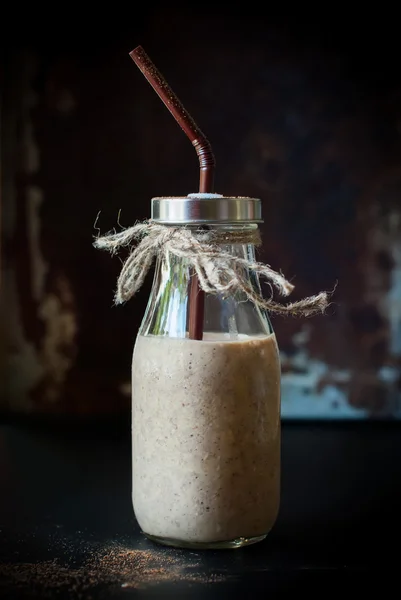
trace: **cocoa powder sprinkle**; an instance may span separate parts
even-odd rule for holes
[[[43,598],[52,597],[54,593],[68,592],[70,598],[88,598],[91,589],[100,586],[140,589],[165,583],[174,583],[203,584],[223,582],[227,579],[223,574],[202,572],[199,558],[194,554],[186,554],[170,549],[132,549],[119,544],[114,544],[96,550],[88,551],[86,559],[81,566],[68,565],[59,558],[35,563],[5,563],[0,566],[0,597],[2,586],[12,585],[14,590],[28,590],[32,592],[40,592]]]

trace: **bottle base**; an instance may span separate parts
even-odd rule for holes
[[[145,532],[142,532],[148,539],[159,544],[172,547],[199,550],[212,549],[210,550],[225,549],[235,549],[244,547],[264,540],[267,536],[267,534],[251,537],[241,537],[231,540],[226,541],[204,542],[196,542],[184,541],[176,539],[154,536]]]

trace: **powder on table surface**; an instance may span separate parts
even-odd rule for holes
[[[0,577],[5,585],[13,584],[13,588],[28,588],[32,591],[40,591],[44,598],[49,593],[67,591],[80,599],[81,594],[102,585],[115,586],[123,588],[142,588],[163,583],[211,583],[223,581],[227,578],[220,574],[206,574],[199,570],[200,564],[195,555],[183,555],[178,551],[167,549],[130,549],[121,545],[114,544],[88,553],[88,557],[80,567],[69,566],[56,559],[34,563],[6,563],[0,566]],[[2,585],[0,581],[0,593]]]

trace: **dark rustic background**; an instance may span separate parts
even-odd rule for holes
[[[217,193],[261,197],[264,214],[262,259],[279,268],[296,284],[296,299],[338,285],[328,316],[304,320],[275,318],[273,322],[282,353],[283,379],[283,417],[395,418],[401,416],[401,81],[397,32],[392,17],[360,22],[332,17],[275,18],[258,13],[250,6],[227,10],[193,10],[157,3],[136,12],[94,11],[89,17],[74,9],[40,15],[37,9],[3,23],[1,136],[2,226],[0,353],[1,411],[15,413],[87,415],[117,415],[129,412],[131,351],[150,288],[150,278],[136,299],[119,309],[112,306],[113,291],[121,262],[92,248],[95,218],[100,210],[98,225],[103,233],[115,226],[120,209],[123,226],[150,215],[150,198],[159,195],[183,195],[198,190],[198,163],[191,145],[128,56],[129,51],[141,43],[210,139],[217,159],[216,189]]]

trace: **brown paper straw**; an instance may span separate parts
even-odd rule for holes
[[[199,192],[209,193],[213,191],[213,185],[215,165],[215,161],[210,143],[168,84],[140,45],[130,52],[130,56],[146,78],[192,143],[198,156],[200,165],[200,175]],[[204,293],[199,286],[197,276],[193,273],[191,279],[189,294],[189,338],[201,340],[203,336],[204,304]]]

